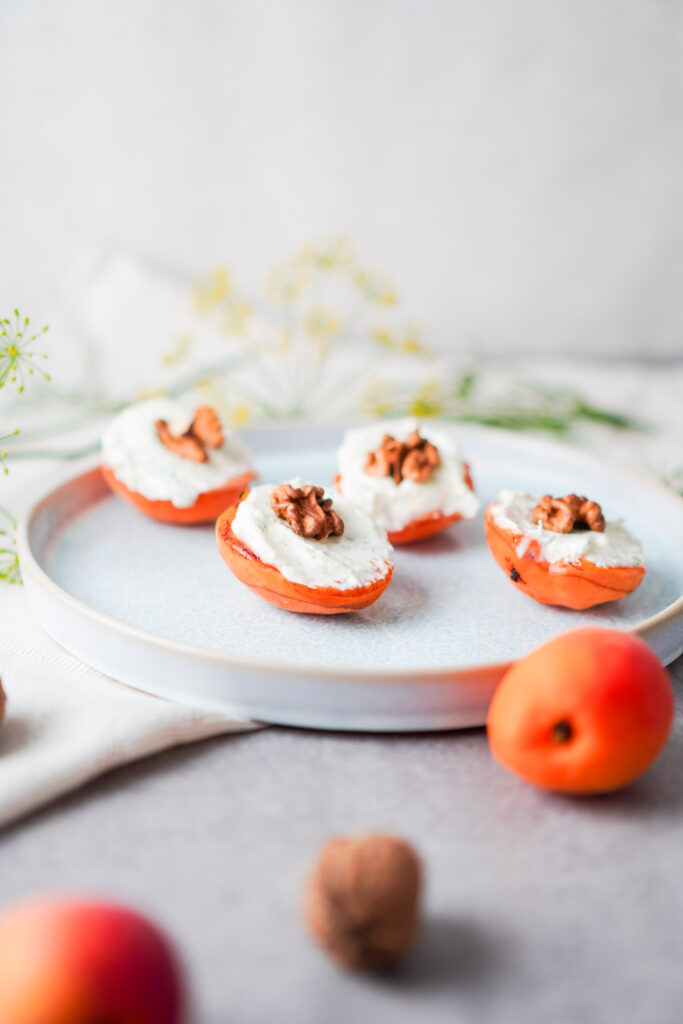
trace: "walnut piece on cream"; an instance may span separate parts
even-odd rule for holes
[[[547,530],[559,533],[568,533],[575,529],[586,529],[598,532],[605,532],[605,521],[599,504],[586,498],[572,493],[563,497],[544,496],[532,512],[532,519],[534,523],[539,523]]]
[[[270,500],[271,507],[278,517],[286,521],[294,532],[309,539],[324,540],[331,536],[341,536],[344,531],[344,524],[341,518],[332,508],[332,500],[323,498],[324,492],[323,487],[307,484],[300,487],[294,487],[288,483],[283,483],[273,490]]]
[[[160,441],[170,450],[181,457],[196,462],[206,462],[208,458],[207,447],[219,448],[225,443],[219,418],[213,409],[208,406],[200,406],[196,411],[190,426],[184,433],[177,435],[173,434],[167,421],[163,419],[158,419],[155,424],[156,430]]]
[[[200,406],[195,413],[189,432],[206,446],[213,448],[220,448],[224,442],[224,438],[220,421],[215,411],[210,406]]]
[[[207,453],[201,441],[188,431],[180,435],[173,435],[166,420],[158,419],[155,424],[156,429],[159,439],[165,447],[182,458],[197,462],[205,462],[209,459]]]
[[[413,430],[403,443],[386,433],[379,447],[375,450],[368,453],[365,465],[365,472],[373,476],[384,477],[391,476],[397,485],[404,479],[411,479],[419,483],[427,482],[440,465],[441,461],[438,449],[426,439],[421,436],[418,430]]]

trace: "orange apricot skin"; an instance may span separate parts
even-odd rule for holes
[[[259,596],[270,603],[285,610],[316,614],[336,614],[360,610],[374,603],[389,585],[393,572],[391,567],[384,577],[365,586],[347,590],[319,587],[309,587],[289,580],[275,567],[258,559],[234,534],[230,527],[239,506],[235,505],[225,510],[216,523],[216,533],[219,550],[225,562],[237,578]]]
[[[3,1024],[90,1024],[95,1021],[119,1021],[123,1024],[181,1024],[186,1020],[186,994],[181,969],[169,944],[157,928],[139,914],[125,908],[104,904],[42,899],[19,904],[4,913],[0,919],[0,1019]]]
[[[447,516],[439,512],[435,512],[412,520],[399,530],[388,532],[388,538],[391,544],[396,546],[424,540],[444,530],[462,518],[461,514],[457,513]]]
[[[668,674],[649,647],[633,634],[603,628],[583,628],[568,632],[539,647],[508,670],[495,692],[488,714],[487,727],[491,753],[501,764],[532,784],[558,792],[584,794],[608,792],[627,785],[645,771],[665,746],[674,715],[673,693]],[[562,735],[570,735],[563,740],[557,737],[558,723]]]
[[[400,529],[393,531],[388,531],[388,538],[391,544],[395,546],[421,541],[441,532],[462,519],[461,513],[457,512],[450,515],[446,515],[438,510],[411,520]],[[464,462],[464,479],[470,490],[474,490],[469,464]],[[337,490],[342,494],[342,477],[337,473],[334,482]]]
[[[626,596],[638,587],[645,574],[644,566],[626,567],[600,567],[583,558],[577,564],[549,563],[540,557],[540,549],[537,541],[531,541],[522,557],[517,554],[517,548],[523,537],[497,525],[493,519],[490,505],[485,514],[485,526],[487,543],[495,560],[518,589],[542,604],[555,605],[581,610]]]
[[[195,524],[215,521],[225,508],[235,503],[256,474],[250,471],[230,481],[223,487],[210,490],[199,495],[193,505],[181,508],[174,505],[169,501],[148,499],[138,492],[130,490],[120,481],[109,467],[103,465],[101,469],[105,480],[111,489],[138,510],[155,520],[179,525]]]

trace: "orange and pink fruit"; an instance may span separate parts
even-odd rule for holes
[[[489,710],[487,726],[491,751],[499,762],[531,783],[553,790],[571,793],[592,793],[610,791],[628,784],[648,768],[666,744],[674,713],[673,693],[668,674],[650,648],[634,634],[599,628],[581,628],[556,637],[519,661],[507,672],[496,691]]]
[[[181,1024],[185,1019],[185,996],[181,968],[171,945],[154,924],[134,911],[114,905],[51,899],[42,899],[19,904],[0,915],[0,1021],[4,1024],[92,1024],[97,1021],[109,1024]]]

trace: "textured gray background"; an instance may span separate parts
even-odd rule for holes
[[[616,795],[586,800],[559,798],[528,787],[491,761],[483,731],[403,737],[355,736],[276,729],[213,741],[175,751],[116,772],[4,833],[0,839],[0,903],[43,889],[89,890],[142,905],[160,918],[175,935],[189,963],[200,1004],[197,1024],[346,1024],[353,1022],[484,1022],[488,1024],[673,1024],[681,1019],[683,1000],[683,888],[681,881],[683,838],[683,716],[679,710],[675,730],[660,760],[638,783]],[[427,867],[427,921],[421,945],[397,975],[378,980],[339,973],[308,940],[297,917],[301,883],[318,846],[329,834],[388,829],[415,841]],[[683,658],[672,671],[679,694],[683,683]]]

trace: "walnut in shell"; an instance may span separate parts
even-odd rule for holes
[[[323,847],[306,890],[305,917],[309,930],[315,939],[338,964],[346,968],[375,970],[384,968],[399,960],[413,945],[418,935],[421,885],[421,866],[417,854],[406,841],[390,835],[372,834],[359,838],[333,838]]]

